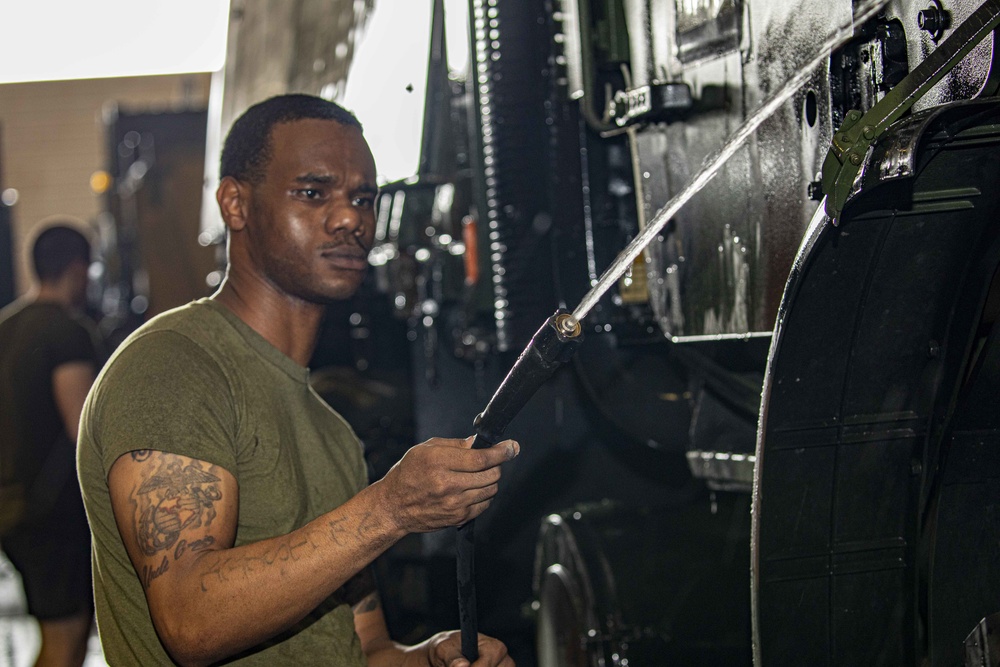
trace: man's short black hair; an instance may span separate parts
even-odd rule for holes
[[[271,156],[271,131],[276,124],[305,119],[317,119],[332,120],[347,126],[362,128],[361,124],[353,114],[334,102],[310,95],[300,94],[287,94],[270,98],[248,108],[233,124],[224,143],[220,163],[220,178],[229,176],[245,182],[258,183],[262,180],[265,167]]]
[[[73,226],[66,224],[56,223],[47,227],[36,236],[32,250],[32,256],[35,273],[39,281],[45,282],[58,279],[64,274],[68,267],[77,260],[89,264],[91,257],[90,243],[85,235]]]

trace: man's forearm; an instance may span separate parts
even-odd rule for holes
[[[164,645],[178,663],[206,664],[248,649],[292,627],[341,585],[406,533],[427,531],[465,523],[485,509],[496,491],[500,464],[517,454],[517,443],[504,442],[487,449],[472,450],[471,439],[433,439],[411,448],[382,479],[365,489],[343,505],[286,535],[234,548],[239,513],[239,487],[233,474],[211,463],[157,450],[134,450],[118,458],[109,471],[108,480],[116,522],[133,565],[145,589],[151,618]]]
[[[171,554],[164,554],[159,566],[140,573],[156,629],[172,656],[181,664],[208,664],[254,646],[295,625],[338,588],[403,535],[380,505],[378,489],[368,488],[337,509],[322,516],[290,534],[234,548],[213,549],[211,544],[190,545],[179,541]]]

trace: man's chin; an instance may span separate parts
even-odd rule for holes
[[[324,273],[317,271],[294,274],[278,274],[269,279],[270,284],[278,291],[289,297],[318,305],[328,305],[349,299],[357,292],[364,280],[365,272],[357,271]]]
[[[308,298],[318,304],[323,305],[329,305],[349,299],[356,294],[361,285],[362,281],[360,278],[356,283],[343,283],[333,286],[325,287],[317,290]]]

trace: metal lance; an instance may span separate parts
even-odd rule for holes
[[[521,354],[483,412],[476,417],[474,424],[476,433],[472,448],[488,447],[499,441],[506,428],[540,386],[561,366],[569,360],[582,339],[582,327],[569,313],[560,310],[546,320]],[[472,663],[478,658],[478,629],[475,588],[474,547],[474,520],[458,528],[456,548],[460,622],[461,626],[462,654]]]

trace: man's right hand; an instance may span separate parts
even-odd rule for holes
[[[472,449],[473,437],[463,439],[433,438],[410,449],[374,487],[380,487],[390,515],[403,532],[426,532],[447,527],[462,525],[483,512],[497,492],[501,464],[515,457],[519,452],[519,444],[512,440],[506,440],[488,448]]]

